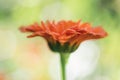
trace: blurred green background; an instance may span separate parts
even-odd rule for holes
[[[96,45],[96,46],[100,52],[101,53],[96,56],[99,56],[96,63],[95,67],[92,67],[93,70],[87,75],[86,73],[90,71],[84,71],[85,76],[79,76],[82,74],[76,73],[77,76],[73,78],[68,75],[69,80],[120,80],[120,42],[119,44],[120,38],[120,0],[0,0],[0,80],[60,80],[59,61],[59,55],[50,51],[45,40],[42,38],[37,38],[27,39],[25,34],[20,33],[19,28],[19,27],[23,25],[28,25],[38,21],[38,23],[42,20],[44,21],[49,20],[53,20],[57,21],[62,20],[71,20],[75,21],[82,20],[82,22],[89,22],[94,26],[101,26],[108,32],[109,36],[96,42],[97,41],[93,41],[92,44]],[[78,63],[74,63],[79,65],[79,60]],[[81,64],[84,64],[83,60]],[[87,58],[84,60],[88,61]],[[91,67],[88,68],[91,70]],[[73,66],[73,70],[74,72],[74,68]],[[78,66],[78,70],[79,72],[79,68]],[[92,49],[95,50],[95,48]],[[83,70],[82,67],[81,70]],[[90,57],[92,56],[87,56]]]

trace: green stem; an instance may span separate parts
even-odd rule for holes
[[[60,57],[61,65],[62,76],[62,80],[66,80],[66,75],[65,72],[66,74],[65,69],[68,58],[69,55],[65,53],[60,53]]]

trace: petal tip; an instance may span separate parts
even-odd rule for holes
[[[18,29],[22,32],[26,32],[26,28],[23,26],[22,26]]]

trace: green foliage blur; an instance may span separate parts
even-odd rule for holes
[[[102,39],[97,43],[101,45],[100,46],[102,50],[97,68],[95,72],[89,76],[84,79],[85,80],[120,80],[120,46],[119,48],[120,42],[119,44],[120,38],[120,0],[0,0],[0,30],[2,33],[0,31],[0,52],[2,52],[3,49],[8,50],[8,46],[9,44],[14,46],[15,41],[17,44],[18,45],[20,45],[26,43],[24,40],[25,40],[25,35],[21,34],[19,31],[19,27],[23,25],[27,25],[31,24],[35,22],[39,22],[38,23],[42,20],[44,21],[49,20],[53,20],[57,21],[62,20],[71,20],[75,21],[82,20],[82,22],[89,22],[94,26],[102,26],[108,33],[108,37],[104,38],[106,39]],[[9,60],[8,58],[5,60],[0,60],[0,71],[3,71],[3,73],[5,68],[5,73],[11,74],[10,73],[13,71],[20,65],[16,64],[15,64],[14,60],[10,58]],[[9,39],[8,38],[6,37],[10,35],[9,32],[11,33],[12,32],[15,36],[16,41],[12,40],[14,42],[8,41],[7,47],[2,47],[4,46],[6,42],[4,44],[1,40],[2,39],[1,34],[6,34],[5,35],[5,39]],[[94,79],[98,73],[99,75],[103,76],[99,79]],[[17,52],[15,51],[14,51],[13,54]],[[51,80],[49,79],[43,79],[46,80]],[[1,56],[2,53],[0,53]],[[12,39],[14,38],[13,36]]]

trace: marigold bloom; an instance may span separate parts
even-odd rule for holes
[[[97,39],[102,38],[108,35],[107,34],[101,27],[94,27],[93,29],[89,23],[81,23],[80,21],[76,22],[70,21],[66,21],[62,20],[64,21],[60,21],[56,23],[57,22],[51,21],[53,22],[47,21],[44,23],[42,20],[40,25],[36,23],[32,25],[27,26],[23,26],[19,29],[23,32],[29,32],[33,33],[29,36],[28,36],[29,38],[33,37],[38,36],[44,37],[47,41],[50,48],[52,50],[56,52],[65,53],[70,53],[74,51],[75,51],[82,41],[88,40],[91,39]]]

